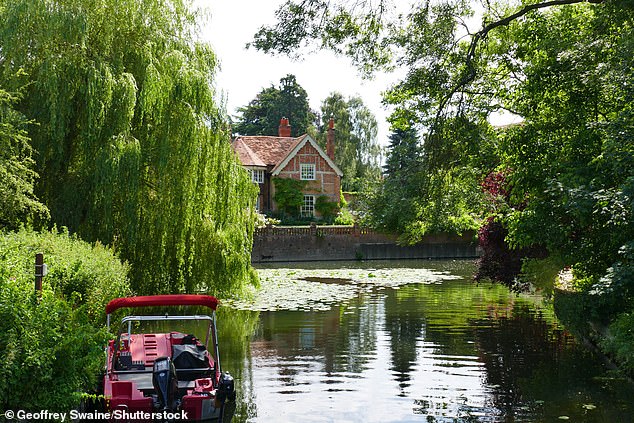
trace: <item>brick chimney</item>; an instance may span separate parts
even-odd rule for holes
[[[331,117],[328,124],[327,137],[326,152],[329,158],[334,161],[335,159],[335,135],[334,122],[334,118]]]
[[[289,123],[289,121],[286,117],[282,117],[280,121],[280,124],[278,128],[278,136],[281,137],[291,137],[291,127]]]

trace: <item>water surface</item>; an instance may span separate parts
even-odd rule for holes
[[[562,329],[548,307],[538,297],[518,296],[498,285],[472,283],[474,264],[469,261],[406,261],[394,262],[286,264],[278,267],[295,267],[305,279],[306,269],[330,269],[344,278],[310,279],[310,283],[344,284],[346,294],[341,300],[302,310],[254,311],[225,308],[218,314],[223,368],[235,375],[239,394],[237,422],[634,422],[633,386],[606,368],[606,364]],[[415,283],[357,284],[352,296],[345,276],[359,271],[401,277],[407,268],[420,268],[421,275],[430,270],[455,278],[429,278]]]

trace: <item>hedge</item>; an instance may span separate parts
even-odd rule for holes
[[[104,306],[110,299],[130,294],[126,265],[121,263],[108,248],[98,245],[90,245],[65,232],[60,233],[56,231],[39,233],[22,230],[18,232],[0,233],[0,354],[3,358],[3,364],[0,368],[0,410],[14,409],[66,411],[78,405],[82,392],[95,387],[99,370],[103,365],[103,347],[109,336],[105,329]],[[34,258],[36,252],[44,252],[44,262],[49,266],[49,274],[44,278],[43,289],[39,300],[34,293]]]

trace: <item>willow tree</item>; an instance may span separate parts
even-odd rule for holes
[[[12,93],[0,88],[0,229],[15,229],[25,224],[35,226],[47,219],[48,211],[44,205],[35,198],[33,191],[37,173],[33,170],[34,162],[32,157],[33,152],[25,129],[29,124],[24,117],[14,110],[13,105],[19,97],[19,93]]]
[[[196,41],[197,14],[183,0],[0,0],[0,69],[2,82],[9,87],[27,85],[23,98],[16,106],[27,118],[38,122],[29,130],[41,179],[35,191],[50,209],[52,222],[69,228],[87,240],[111,243],[132,266],[133,287],[140,293],[209,291],[216,292],[237,289],[243,282],[255,280],[250,265],[254,188],[232,155],[226,117],[216,103],[213,81],[217,60],[209,46]]]

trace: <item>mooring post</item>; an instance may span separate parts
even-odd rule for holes
[[[43,253],[39,252],[41,253],[36,253],[35,260],[35,293],[38,299],[41,298],[42,286],[42,280],[45,273],[45,268],[43,256]]]

